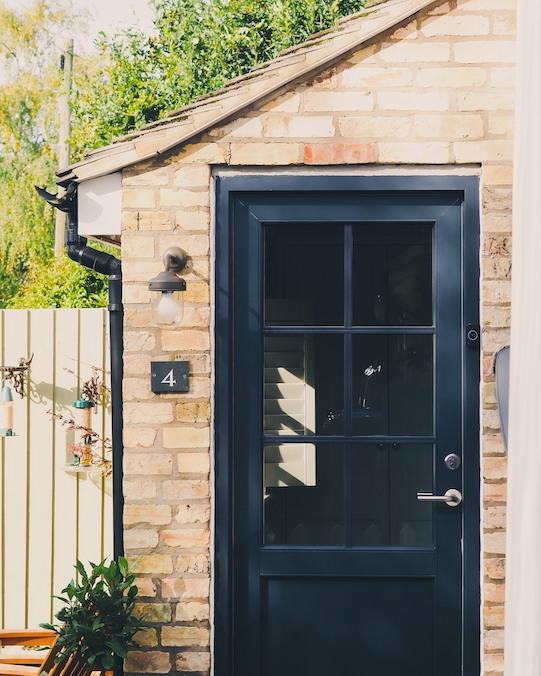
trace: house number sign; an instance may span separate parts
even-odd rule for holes
[[[159,362],[151,362],[151,389],[153,393],[181,393],[189,391],[189,361],[161,361]]]

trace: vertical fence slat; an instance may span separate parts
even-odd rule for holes
[[[105,556],[112,557],[113,551],[113,520],[112,477],[109,477],[104,483],[102,513],[103,531],[102,538],[102,550]],[[111,381],[110,348],[107,314],[105,314],[104,319],[102,348],[103,352],[103,360],[105,364],[105,381],[110,393]],[[102,411],[102,433],[104,437],[112,438],[112,422],[109,397],[108,407]],[[112,460],[111,452],[106,456]]]
[[[31,351],[34,355],[31,370],[30,413],[29,417],[30,437],[30,462],[29,561],[28,594],[29,601],[28,622],[29,626],[36,627],[50,618],[50,602],[48,596],[44,591],[44,586],[48,588],[51,577],[51,553],[53,517],[52,501],[53,485],[52,477],[53,445],[53,432],[54,422],[48,412],[53,407],[54,359],[54,310],[35,310],[30,313],[30,323]]]
[[[104,560],[105,554],[105,519],[106,497],[106,485],[107,479],[102,475],[101,482],[101,494],[100,517],[100,558]],[[101,349],[101,375],[104,385],[108,384],[107,371],[107,366],[105,354],[106,346],[106,332],[105,327],[106,313],[103,314],[103,331]],[[98,422],[101,438],[104,440],[106,436],[105,423],[107,413],[106,404],[100,407]],[[107,455],[104,441],[102,441],[100,451],[103,459]]]
[[[56,426],[56,455],[55,459],[56,471],[55,510],[56,519],[54,548],[55,564],[53,587],[58,591],[74,577],[74,567],[76,556],[76,536],[77,524],[76,520],[77,504],[77,474],[66,472],[70,446],[73,442],[74,433],[57,421]],[[77,380],[75,374],[77,370],[78,334],[78,311],[66,310],[57,310],[56,333],[56,413],[68,418],[72,417],[72,403],[77,397]],[[60,603],[55,599],[53,605],[56,611]]]
[[[14,396],[14,429],[17,436],[6,438],[5,445],[5,583],[6,625],[25,628],[27,592],[25,587],[27,520],[27,469],[26,446],[26,401]],[[17,365],[19,357],[26,357],[27,349],[27,310],[11,311],[5,325],[5,365]]]
[[[25,377],[25,393],[24,397],[25,411],[25,449],[26,471],[25,501],[26,519],[25,563],[25,600],[24,604],[25,612],[24,626],[29,628],[29,612],[30,600],[29,596],[30,552],[30,496],[32,471],[31,458],[31,439],[30,416],[30,406],[31,402],[30,391],[30,370],[27,370]],[[26,335],[25,356],[27,360],[31,359],[32,355],[30,347],[31,335],[30,312],[26,312]]]
[[[78,549],[80,560],[86,563],[90,560],[95,560],[101,552],[101,476],[98,471],[94,470],[79,475],[79,527],[78,534],[79,538]],[[81,384],[93,376],[93,367],[100,368],[102,359],[102,345],[100,340],[96,340],[96,326],[102,326],[103,310],[86,309],[80,311],[80,378]],[[100,432],[100,406],[92,409],[91,420],[94,431]],[[95,452],[100,452],[101,448],[97,446]]]
[[[0,627],[6,628],[5,619],[6,614],[5,601],[5,567],[4,563],[5,559],[5,441],[3,437],[0,440]],[[0,365],[4,365],[4,311],[0,309]]]
[[[57,369],[57,313],[56,310],[53,314],[52,339],[52,398],[50,412],[52,426],[51,431],[52,438],[51,453],[51,517],[52,521],[50,534],[51,538],[49,547],[50,557],[49,600],[49,622],[53,624],[54,616],[54,594],[58,591],[55,587],[55,568],[56,564],[55,553],[55,543],[57,522],[56,503],[56,497],[57,475],[56,464],[58,455],[57,438],[57,426],[54,417],[56,412],[57,400],[57,380],[58,376]]]

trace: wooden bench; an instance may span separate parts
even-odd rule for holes
[[[96,671],[82,660],[80,654],[76,653],[60,664],[55,664],[55,659],[61,649],[56,646],[57,634],[49,630],[40,629],[8,630],[0,630],[0,676],[38,676],[42,674],[50,676],[90,676],[94,674],[103,674],[108,672]],[[37,655],[35,651],[30,651],[26,657],[23,649],[17,655],[6,653],[2,655],[2,648],[6,646],[35,647],[46,646],[49,650],[44,650],[41,656]]]

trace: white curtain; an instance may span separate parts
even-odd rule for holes
[[[515,138],[511,348],[508,510],[505,650],[505,676],[541,676],[541,4],[540,0],[518,0],[518,61]]]

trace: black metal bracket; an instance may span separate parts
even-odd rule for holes
[[[3,380],[9,382],[17,394],[23,399],[25,395],[25,388],[26,374],[30,367],[34,354],[28,359],[21,357],[17,366],[0,366],[0,371]]]

